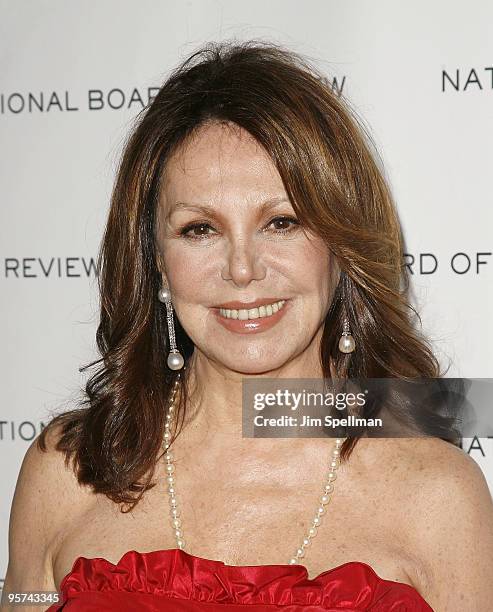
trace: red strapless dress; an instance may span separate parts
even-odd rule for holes
[[[116,565],[103,558],[77,557],[70,572],[65,576],[60,587],[61,601],[51,606],[46,612],[152,612],[165,611],[188,612],[256,612],[265,611],[299,612],[303,611],[316,612],[364,611],[381,612],[434,612],[416,589],[406,584],[380,578],[369,564],[356,561],[349,562],[321,573],[315,579],[309,579],[305,566],[288,564],[249,566],[232,566],[219,561],[196,557],[179,548],[140,553],[133,550],[125,553]]]

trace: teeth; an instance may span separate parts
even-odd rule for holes
[[[225,317],[235,319],[244,320],[268,317],[280,310],[284,304],[286,300],[279,300],[281,301],[251,309],[242,309],[238,310],[234,309],[219,309],[220,314]]]

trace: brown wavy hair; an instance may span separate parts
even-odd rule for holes
[[[370,134],[344,97],[334,92],[326,76],[304,57],[281,46],[257,41],[208,43],[173,70],[150,105],[139,114],[126,141],[114,184],[109,214],[97,260],[101,313],[96,338],[101,357],[80,370],[101,364],[85,385],[85,394],[78,407],[55,416],[39,436],[38,443],[44,451],[47,430],[60,424],[57,447],[73,465],[79,482],[132,509],[150,487],[163,441],[167,403],[178,372],[167,369],[168,339],[165,307],[156,299],[162,280],[156,262],[155,218],[166,161],[176,149],[200,127],[210,121],[231,122],[244,128],[265,148],[276,166],[300,222],[324,239],[342,270],[324,325],[319,357],[325,378],[331,378],[330,360],[340,377],[408,378],[441,376],[439,363],[415,324],[419,317],[409,302],[409,282],[403,262],[403,238],[395,206]],[[350,355],[339,352],[338,345],[344,316],[348,318],[358,349]],[[176,341],[187,362],[193,351],[193,344],[175,317]],[[360,436],[347,437],[341,450],[341,462],[348,459]],[[181,375],[179,412],[183,421],[187,403],[186,379]]]

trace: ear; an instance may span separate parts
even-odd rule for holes
[[[167,282],[164,263],[164,261],[160,252],[159,248],[156,248],[156,263],[158,270],[158,271],[161,276],[161,281],[164,287],[167,285]]]
[[[335,255],[331,254],[332,276],[334,280],[334,288],[338,286],[341,276],[341,268],[338,261],[337,257]]]

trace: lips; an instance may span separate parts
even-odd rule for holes
[[[210,308],[215,320],[228,331],[238,334],[257,334],[268,330],[272,328],[280,321],[284,318],[292,305],[292,301],[287,298],[283,305],[277,312],[273,312],[270,316],[256,318],[236,319],[223,316],[220,312],[220,308]],[[264,298],[248,303],[249,306],[260,303],[260,307],[271,300],[275,301],[278,298]],[[246,304],[243,302],[229,302],[233,304]],[[237,310],[246,310],[244,307]]]
[[[238,310],[245,309],[246,310],[273,303],[283,300],[287,300],[287,298],[281,297],[269,297],[265,298],[259,298],[253,301],[248,302],[234,301],[226,302],[219,305],[212,306],[215,308],[232,309]]]

